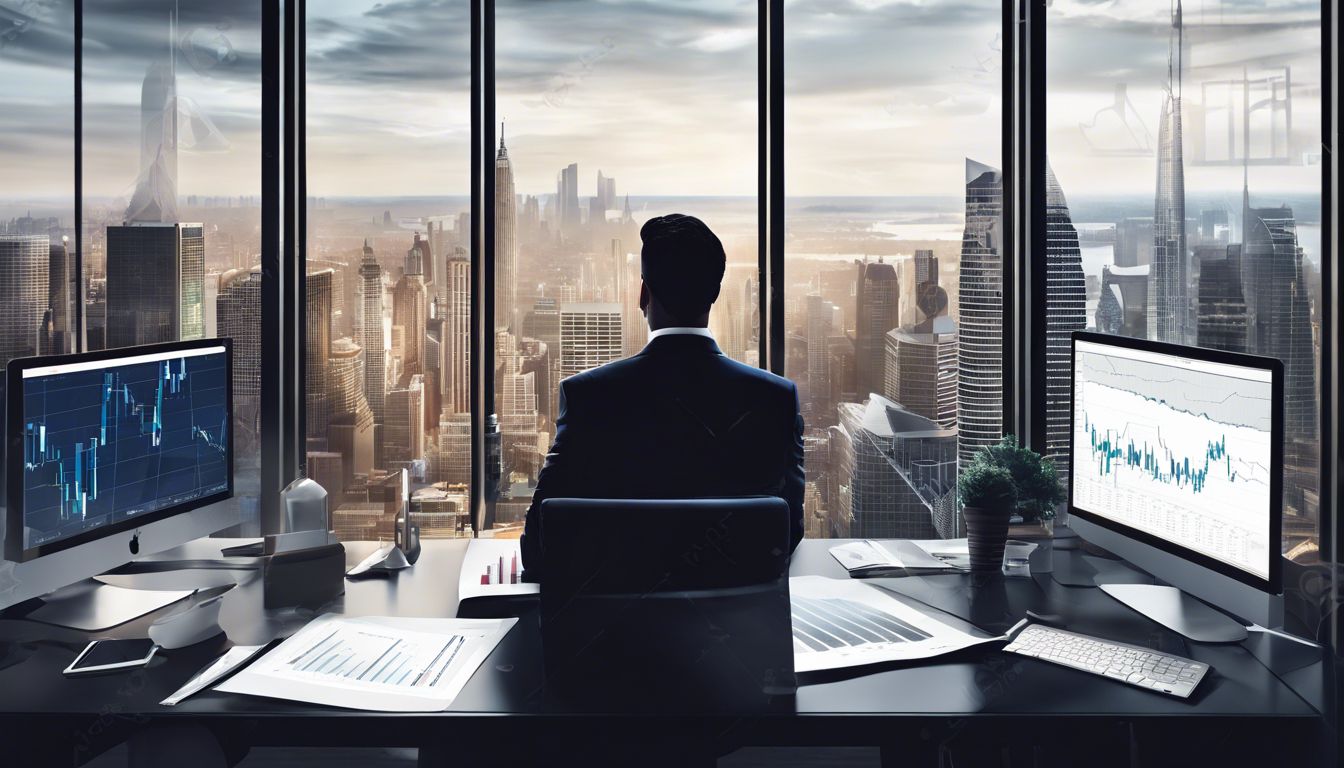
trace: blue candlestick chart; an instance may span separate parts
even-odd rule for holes
[[[223,355],[199,355],[92,370],[57,373],[25,380],[23,435],[25,524],[30,545],[44,544],[82,531],[227,490],[229,415]]]

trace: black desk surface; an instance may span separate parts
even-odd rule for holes
[[[572,708],[547,695],[542,682],[540,642],[535,620],[521,619],[446,713],[406,715],[342,710],[206,691],[172,709],[157,704],[229,644],[256,644],[298,628],[314,614],[292,611],[262,613],[258,576],[218,570],[131,577],[139,587],[184,588],[241,579],[246,581],[226,598],[222,620],[229,635],[185,649],[162,652],[147,669],[119,675],[68,679],[60,673],[87,641],[88,635],[25,621],[0,620],[0,744],[40,731],[74,749],[96,753],[129,730],[159,721],[204,722],[257,744],[394,745],[459,735],[507,739],[520,721],[531,729],[593,727],[618,721],[631,733],[644,727],[731,730],[742,743],[815,744],[877,744],[890,737],[897,725],[972,717],[995,719],[1214,719],[1231,727],[1240,719],[1315,722],[1326,707],[1317,681],[1327,677],[1321,651],[1259,633],[1240,645],[1193,644],[1134,613],[1096,589],[1061,586],[1048,574],[983,580],[960,574],[871,581],[994,631],[1005,629],[1030,609],[1065,616],[1070,629],[1173,652],[1208,663],[1215,669],[1190,700],[1179,700],[1043,662],[1000,652],[997,644],[926,662],[839,677],[801,686],[790,712],[713,722],[691,710],[679,718],[640,718],[636,702],[612,701],[600,710]],[[425,541],[424,555],[413,569],[388,578],[348,582],[346,594],[329,608],[348,615],[453,616],[456,610],[458,573],[467,541]],[[827,551],[835,541],[804,541],[793,558],[793,575],[846,576]],[[99,636],[142,636],[152,614]],[[372,543],[346,545],[351,565],[372,550]],[[1055,560],[1082,555],[1056,549]]]

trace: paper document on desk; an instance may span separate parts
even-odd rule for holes
[[[969,633],[942,621],[897,599],[889,593],[860,581],[813,576],[790,577],[790,584],[795,671],[799,673],[854,667],[885,662],[915,660],[933,657],[1004,638]]]
[[[834,546],[829,550],[832,555],[852,576],[884,576],[943,571],[956,571],[957,567],[920,546],[923,542],[904,540],[860,540]]]
[[[540,585],[534,583],[525,583],[521,580],[522,568],[520,541],[516,539],[473,539],[469,541],[460,574],[458,597],[460,601],[481,597],[503,597],[538,594]]]
[[[218,691],[271,697],[354,709],[395,712],[440,711],[446,709],[517,619],[409,619],[385,617],[346,618],[329,613],[313,621],[238,674],[221,684]]]

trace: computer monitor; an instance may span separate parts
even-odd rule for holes
[[[1247,620],[1271,627],[1281,622],[1280,603],[1273,598],[1281,592],[1281,501],[1283,425],[1283,366],[1277,359],[1078,331],[1072,338],[1073,387],[1069,479],[1070,526],[1081,536],[1125,558],[1161,580]],[[1157,592],[1110,584],[1107,591],[1138,610],[1153,615],[1143,598]],[[1160,597],[1171,605],[1172,594]]]
[[[168,549],[236,523],[238,516],[230,505],[218,504],[233,495],[232,347],[228,339],[206,339],[69,355],[10,360],[5,381],[6,424],[4,553],[12,572],[7,589],[0,590],[0,608],[97,574],[142,555]]]

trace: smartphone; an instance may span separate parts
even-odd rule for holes
[[[86,674],[134,668],[147,665],[159,648],[151,639],[119,639],[97,640],[90,643],[63,672],[67,676]]]

